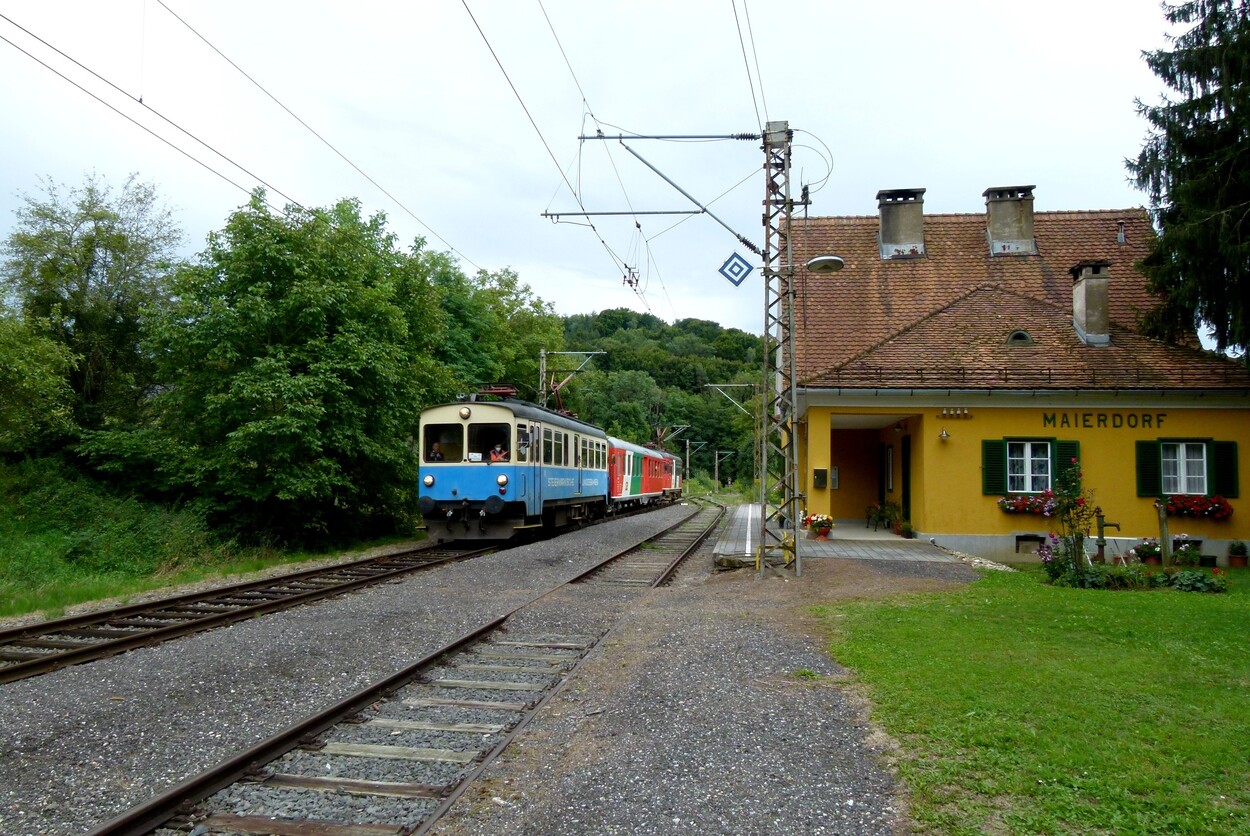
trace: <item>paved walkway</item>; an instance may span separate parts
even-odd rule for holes
[[[937,562],[958,563],[957,559],[925,540],[905,539],[887,530],[872,530],[861,520],[838,520],[828,540],[807,539],[807,531],[799,531],[798,549],[801,559],[824,558],[847,558],[876,560]],[[736,506],[730,510],[732,517],[714,548],[715,556],[737,557],[754,561],[759,542],[759,505],[749,504]]]

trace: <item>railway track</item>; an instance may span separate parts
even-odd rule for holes
[[[566,584],[542,592],[526,604],[486,624],[414,664],[291,727],[94,830],[93,834],[193,833],[316,834],[326,836],[423,833],[450,808],[470,784],[561,688],[608,631],[617,616],[596,605],[582,625],[561,621],[559,632],[550,631],[543,608],[554,592],[593,595],[606,584],[647,588],[662,583],[719,523],[724,509],[703,509],[644,544],[614,555]],[[634,559],[639,552],[666,555],[645,570]],[[628,564],[622,575],[609,570],[612,563]],[[617,605],[620,613],[635,596],[626,595]],[[638,581],[649,570],[650,580]]]
[[[439,546],[305,570],[259,580],[0,631],[0,683],[11,682],[243,620],[262,614],[305,604],[381,582],[436,565],[489,553],[495,547],[470,549]]]

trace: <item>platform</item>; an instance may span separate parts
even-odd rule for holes
[[[837,520],[828,540],[807,539],[807,532],[801,529],[797,532],[799,553],[802,560],[817,558],[843,558],[873,560],[938,562],[960,562],[955,558],[923,539],[905,539],[887,530],[877,531],[867,528],[862,518],[857,520]],[[759,505],[745,504],[730,508],[731,519],[714,547],[715,557],[733,557],[754,562],[759,544]]]

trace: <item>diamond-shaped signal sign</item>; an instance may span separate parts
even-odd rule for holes
[[[735,251],[726,261],[719,270],[720,274],[736,286],[740,286],[752,271],[754,267]]]

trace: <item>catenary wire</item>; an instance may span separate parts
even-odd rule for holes
[[[831,150],[825,142],[818,136],[808,131],[796,128],[795,133],[804,133],[811,137],[824,148],[825,153],[821,155],[818,150],[811,146],[802,145],[796,147],[804,147],[809,148],[817,153],[825,163],[827,170],[825,176],[819,181],[817,186],[810,191],[814,192],[819,191],[824,188],[832,174],[833,166],[833,155]]]
[[[570,182],[528,108],[493,47],[468,5],[467,0],[461,0],[462,4],[494,60],[543,145],[565,184],[584,213],[585,208],[579,195]],[[628,267],[606,242],[593,223],[588,223],[589,228],[595,233],[598,240],[618,270],[627,271]]]
[[[707,206],[711,206],[724,197],[757,175],[758,170],[752,170],[748,175],[725,191],[705,204]],[[648,238],[648,242],[657,238],[678,226],[688,221],[698,215],[688,215]]]
[[[769,119],[768,109],[763,80],[762,73],[759,66],[759,62],[747,0],[742,0],[744,13],[747,21],[748,37],[751,43],[751,50],[753,59],[755,64],[756,78],[758,83],[761,101],[763,105],[765,120]]]
[[[761,117],[759,104],[755,92],[755,83],[751,72],[750,63],[747,54],[741,23],[739,19],[736,0],[730,0],[743,59],[756,117],[757,124],[762,130],[763,124]]]
[[[229,178],[229,177],[165,138],[89,90],[23,48],[0,33],[0,39],[7,43],[44,67],[105,106],[200,166],[246,194],[251,194],[251,190]],[[281,209],[266,201],[266,205],[273,211],[280,213]]]
[[[142,97],[136,97],[58,48],[5,15],[0,13],[2,19],[114,90],[147,110],[186,136],[283,198],[288,202],[303,208],[302,204],[248,169],[142,101]]]
[[[583,126],[587,115],[595,124],[597,129],[601,131],[601,126],[591,107],[584,90],[572,66],[571,62],[546,9],[541,0],[537,2],[550,31],[576,87],[581,97],[584,109]],[[631,213],[634,212],[633,204],[610,149],[605,142],[605,151],[626,203]],[[578,163],[578,193],[580,196],[581,152],[584,142],[579,144]],[[635,284],[630,287],[642,300],[649,312],[650,308],[644,293],[640,293]],[[635,214],[633,218],[637,232],[641,236],[641,225]],[[626,281],[628,284],[628,264],[622,264],[622,269],[626,270]],[[578,203],[582,205],[579,196]],[[590,228],[594,229],[593,223]]]
[[[281,108],[364,178],[451,251],[478,270],[483,269],[467,256],[452,245],[428,224],[419,217],[405,204],[363,170],[353,161],[289,108],[192,26],[175,12],[162,0],[156,1],[173,17]]]

